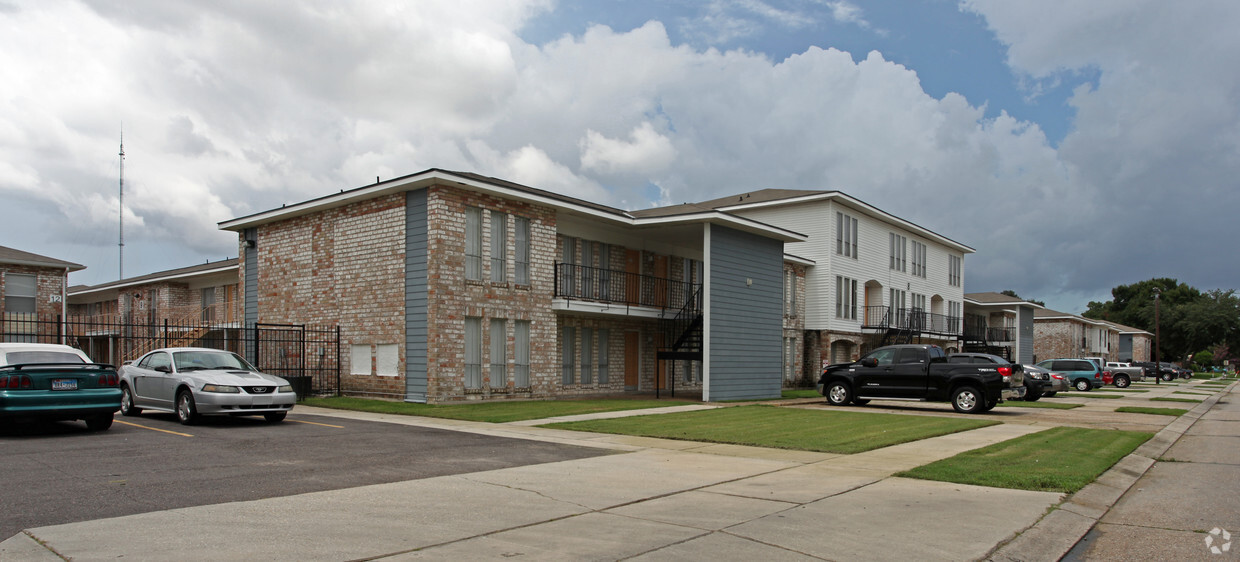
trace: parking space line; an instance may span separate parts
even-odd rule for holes
[[[299,420],[295,420],[291,419],[286,421],[298,423],[317,425],[321,426],[344,429],[344,426],[341,426],[314,422]]]
[[[134,427],[176,435],[188,437],[193,437],[194,435],[161,429],[142,425],[124,421],[119,420],[115,420],[115,422]]]

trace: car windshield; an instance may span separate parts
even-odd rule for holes
[[[180,351],[173,354],[175,366],[178,372],[184,372],[209,369],[219,369],[255,371],[245,360],[233,353],[224,351]]]
[[[60,351],[15,351],[7,353],[6,363],[15,365],[24,364],[65,363],[84,363],[83,359],[79,356],[73,353]]]

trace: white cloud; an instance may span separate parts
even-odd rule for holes
[[[628,141],[607,138],[596,131],[587,129],[585,137],[579,142],[582,148],[581,163],[582,169],[606,175],[625,174],[647,176],[662,172],[674,163],[676,156],[676,151],[669,138],[658,132],[649,121],[644,121],[630,132]]]

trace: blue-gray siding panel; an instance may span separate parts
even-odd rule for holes
[[[710,238],[710,327],[710,400],[726,400],[779,398],[781,390],[782,346],[783,244],[778,241],[712,224]]]
[[[427,318],[427,230],[427,191],[423,189],[406,193],[406,253],[405,268],[406,390],[405,401],[426,403],[427,399],[427,353],[428,341]]]
[[[1019,351],[1018,356],[1013,359],[1022,364],[1030,364],[1034,363],[1033,357],[1034,311],[1031,307],[1022,306],[1018,308],[1017,316],[1018,336],[1019,340],[1018,345]]]
[[[244,277],[244,322],[246,326],[252,326],[258,322],[258,265],[257,230],[253,228],[243,230],[243,239],[248,242],[254,242],[254,247],[245,248]],[[256,362],[256,351],[253,347],[253,337],[246,338],[247,345],[244,354],[249,361]]]

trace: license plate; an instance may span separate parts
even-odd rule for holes
[[[52,390],[57,391],[68,391],[77,390],[78,387],[76,379],[54,379],[51,381],[52,385]]]

